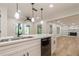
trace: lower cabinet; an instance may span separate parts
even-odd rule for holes
[[[13,45],[3,46],[5,47],[0,47],[1,48],[0,51],[0,57],[1,55],[4,56],[41,56],[41,39],[36,39],[34,40],[27,41],[25,42],[17,43]],[[4,50],[1,50],[2,49]]]
[[[56,43],[57,45],[56,38],[57,37],[52,37],[51,42],[51,53],[53,54],[56,49]]]
[[[28,49],[27,54],[27,55],[32,56],[41,56],[41,49],[40,45],[35,45],[37,46],[33,46]]]

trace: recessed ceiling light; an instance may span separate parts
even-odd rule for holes
[[[55,6],[52,4],[50,4],[49,7],[52,8]]]

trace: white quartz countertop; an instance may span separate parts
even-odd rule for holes
[[[0,38],[0,40],[4,40],[8,39],[8,41],[0,42],[0,47],[9,45],[18,43],[28,41],[35,40],[48,37],[49,37],[53,36],[49,34],[37,34],[33,35],[23,35],[20,37],[18,37],[18,40],[17,37],[11,37],[13,36],[9,37],[4,37]],[[12,39],[16,39],[17,40],[10,40]],[[30,37],[32,38],[27,38]]]

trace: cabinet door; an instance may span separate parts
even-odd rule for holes
[[[17,51],[10,54],[9,56],[28,56],[26,55],[27,51],[28,50],[24,49],[19,51],[17,49]]]
[[[30,48],[29,49],[28,54],[29,52],[29,56],[41,56],[41,50],[40,45],[36,45],[38,46],[34,46]]]
[[[28,41],[15,44],[10,46],[9,44],[9,46],[1,47],[0,48],[0,55],[9,56],[40,56],[41,54],[41,39],[36,39]]]
[[[28,50],[27,51],[29,56],[41,56],[41,41],[42,40],[38,39],[30,42],[31,44],[28,48]]]
[[[56,43],[57,45],[56,38],[57,37],[52,37],[51,42],[51,53],[53,54],[56,48]]]
[[[39,39],[34,39],[36,40],[29,41],[24,43],[24,41],[22,45],[19,45],[21,46],[17,48],[16,51],[12,52],[7,55],[12,56],[41,56],[41,40]]]

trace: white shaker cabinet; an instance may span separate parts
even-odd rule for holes
[[[27,50],[27,52],[28,52],[30,56],[41,56],[41,44],[40,40],[38,40],[34,42],[33,41],[32,45],[29,46]]]
[[[17,43],[11,45],[0,47],[0,57],[1,55],[8,56],[40,56],[41,54],[41,39],[37,39],[29,40],[26,39],[26,41]]]

